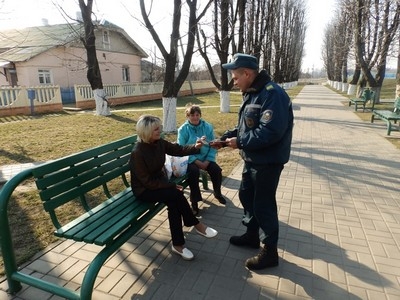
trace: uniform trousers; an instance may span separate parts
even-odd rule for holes
[[[276,197],[276,193],[281,173],[284,166],[283,164],[256,164],[245,162],[242,174],[242,179],[239,191],[239,198],[244,209],[243,223],[247,228],[247,232],[258,232],[260,228],[264,232],[260,237],[261,241],[267,246],[276,247],[278,242],[279,226]]]

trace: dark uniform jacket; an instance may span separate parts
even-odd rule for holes
[[[199,153],[199,149],[195,149],[195,145],[190,145],[182,146],[178,144],[169,142],[163,139],[161,139],[153,143],[136,142],[130,158],[130,163],[131,185],[133,193],[138,196],[147,189],[158,189],[172,187],[176,187],[175,183],[169,182],[165,172],[164,173],[165,155],[166,154],[173,156],[184,156]]]
[[[233,130],[225,132],[221,139],[224,140],[229,137],[237,137],[237,146],[244,161],[256,164],[284,164],[289,160],[293,125],[293,114],[292,105],[289,96],[280,86],[273,82],[265,70],[262,70],[258,75],[250,88],[243,93],[243,102],[239,111],[239,121],[237,127]]]

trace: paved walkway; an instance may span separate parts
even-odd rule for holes
[[[40,162],[38,163],[33,162],[33,163],[16,164],[0,166],[0,186],[5,183],[11,178],[16,175],[23,170],[31,168],[35,166],[36,165],[40,164]]]
[[[165,211],[156,218],[109,260],[99,273],[93,299],[107,300],[126,299],[298,299],[400,299],[400,152],[385,138],[386,128],[382,121],[372,124],[360,120],[349,107],[342,104],[343,97],[320,85],[311,85],[305,87],[295,100],[295,123],[292,156],[282,175],[278,193],[279,215],[281,227],[279,245],[280,267],[253,273],[244,268],[245,259],[256,254],[255,250],[237,248],[229,244],[228,239],[232,234],[241,234],[244,230],[240,223],[242,211],[238,199],[237,190],[240,180],[241,163],[225,181],[223,191],[232,201],[225,207],[216,202],[208,191],[203,192],[205,200],[202,206],[202,220],[219,231],[217,239],[206,239],[194,233],[192,229],[187,230],[187,246],[197,255],[193,262],[184,261],[170,252],[170,239]],[[67,241],[50,247],[38,255],[34,261],[23,267],[24,271],[77,288],[89,259],[97,252],[97,248]],[[22,299],[29,300],[60,299],[26,285],[17,297],[9,297],[4,291],[7,286],[3,281],[0,285],[0,299]],[[393,132],[393,138],[400,138],[400,132]]]

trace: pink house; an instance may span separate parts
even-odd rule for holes
[[[83,33],[83,24],[61,24],[2,31],[0,37],[0,86],[23,86],[56,85],[60,86],[61,90],[71,88],[76,84],[89,84],[86,75],[86,51],[79,38]],[[97,54],[102,76],[103,84],[138,83],[142,81],[141,74],[141,59],[148,57],[139,45],[121,28],[106,21],[97,24],[95,33]]]

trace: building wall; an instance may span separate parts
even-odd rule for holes
[[[23,86],[35,86],[40,85],[38,73],[39,69],[51,70],[52,84],[62,87],[72,87],[76,84],[88,84],[87,76],[86,57],[86,50],[80,46],[70,45],[66,47],[63,46],[51,49],[46,52],[36,56],[25,62],[15,63],[16,67],[18,79],[18,85]],[[116,33],[110,35],[110,50],[105,50],[101,45],[102,36],[98,36],[96,40],[99,44],[97,52],[97,56],[102,76],[103,84],[116,84],[123,83],[122,68],[125,67],[129,69],[130,77],[129,83],[137,83],[141,82],[141,57],[133,53],[135,52],[128,42],[120,35]],[[0,76],[0,85],[9,85],[4,76]]]

